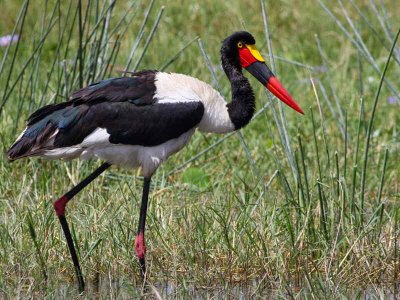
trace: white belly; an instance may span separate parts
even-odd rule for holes
[[[98,158],[102,159],[114,165],[118,165],[127,168],[141,168],[142,176],[151,176],[162,162],[166,160],[168,157],[182,149],[189,141],[195,130],[195,128],[183,134],[177,138],[168,141],[159,145],[148,147],[136,145],[110,144],[105,135],[103,140],[97,139],[97,142],[91,143],[94,136],[98,137],[106,131],[102,129],[98,129],[87,137],[81,144],[71,147],[60,148],[46,151],[39,156],[51,159],[64,158],[66,159],[79,158],[83,159]]]

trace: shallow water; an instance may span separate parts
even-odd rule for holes
[[[196,286],[190,283],[186,282],[178,284],[171,282],[167,282],[150,284],[145,291],[141,286],[134,286],[126,280],[112,281],[106,278],[104,278],[96,283],[88,283],[86,289],[84,296],[89,299],[196,299],[268,299],[364,299],[368,300],[379,299],[400,299],[400,283],[397,287],[395,292],[386,288],[371,287],[367,289],[359,289],[335,288],[335,291],[330,291],[326,293],[322,291],[311,291],[306,288],[294,288],[283,290],[274,290],[267,287],[264,282],[253,281],[248,283],[244,283],[222,286],[214,286],[210,287],[200,286]],[[56,299],[69,299],[78,297],[77,285],[74,282],[69,285],[65,284],[49,296]]]
[[[151,284],[145,289],[141,286],[134,286],[124,282],[111,282],[107,280],[101,280],[98,284],[94,285],[92,283],[87,285],[85,292],[86,296],[91,299],[137,299],[141,297],[152,299],[241,299],[268,299],[273,297],[273,292],[265,290],[261,291],[258,286],[254,283],[252,285],[244,284],[229,286],[208,287],[196,286],[189,284],[182,284],[178,285],[168,282]],[[68,299],[75,296],[76,297],[78,293],[77,289],[77,285],[74,283],[70,285],[64,285],[52,295],[58,299]]]

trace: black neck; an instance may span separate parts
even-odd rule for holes
[[[237,66],[228,62],[223,60],[223,67],[226,74],[231,83],[232,97],[232,101],[227,105],[228,111],[229,116],[232,122],[235,126],[235,131],[243,127],[249,123],[255,111],[255,97],[251,86],[248,80],[242,73],[241,67]]]

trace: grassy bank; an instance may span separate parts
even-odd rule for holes
[[[256,37],[258,47],[279,78],[306,112],[305,117],[279,105],[255,80],[251,79],[257,98],[257,113],[253,121],[239,133],[223,136],[196,133],[189,146],[162,166],[154,176],[148,216],[147,235],[150,280],[163,297],[203,295],[235,297],[241,293],[251,296],[270,295],[287,298],[306,297],[310,298],[398,294],[399,254],[399,103],[400,47],[395,47],[390,62],[389,57],[399,26],[400,8],[396,1],[377,2],[357,1],[330,3],[323,1],[271,1],[250,3],[207,1],[200,5],[189,1],[151,2],[85,1],[80,8],[75,1],[0,1],[4,17],[0,23],[0,35],[14,32],[20,36],[19,42],[0,49],[0,135],[3,153],[24,127],[27,116],[41,105],[64,101],[73,90],[102,78],[120,75],[119,70],[155,69],[186,73],[212,84],[230,99],[229,83],[220,67],[219,49],[222,39],[234,31],[246,29]],[[73,268],[62,232],[53,211],[52,201],[97,167],[100,162],[23,160],[10,164],[3,155],[0,160],[0,285],[0,297],[77,295]],[[140,293],[139,269],[133,246],[139,209],[142,180],[135,171],[113,168],[83,191],[67,208],[83,270],[89,285],[90,295],[98,292],[120,297],[134,297]]]

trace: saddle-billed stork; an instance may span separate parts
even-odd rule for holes
[[[248,80],[242,73],[243,67],[278,98],[298,112],[304,113],[269,69],[255,45],[255,40],[249,32],[235,32],[222,42],[221,54],[222,66],[231,84],[232,92],[232,101],[228,104],[221,95],[209,85],[195,78],[186,75],[148,70],[134,73],[129,77],[111,78],[94,83],[72,94],[69,101],[45,106],[33,113],[28,119],[27,126],[7,152],[8,158],[12,160],[30,156],[37,156],[51,159],[62,158],[66,159],[81,158],[85,159],[95,157],[105,161],[99,168],[60,198],[54,202],[54,208],[63,229],[74,265],[78,281],[80,291],[84,291],[84,281],[65,214],[66,204],[81,190],[110,166],[115,165],[141,169],[144,181],[137,235],[135,241],[135,249],[141,266],[141,275],[144,279],[146,274],[145,255],[146,250],[144,237],[146,216],[151,177],[160,164],[187,144],[197,128],[203,132],[227,133],[241,128],[249,123],[255,111],[255,96]]]

